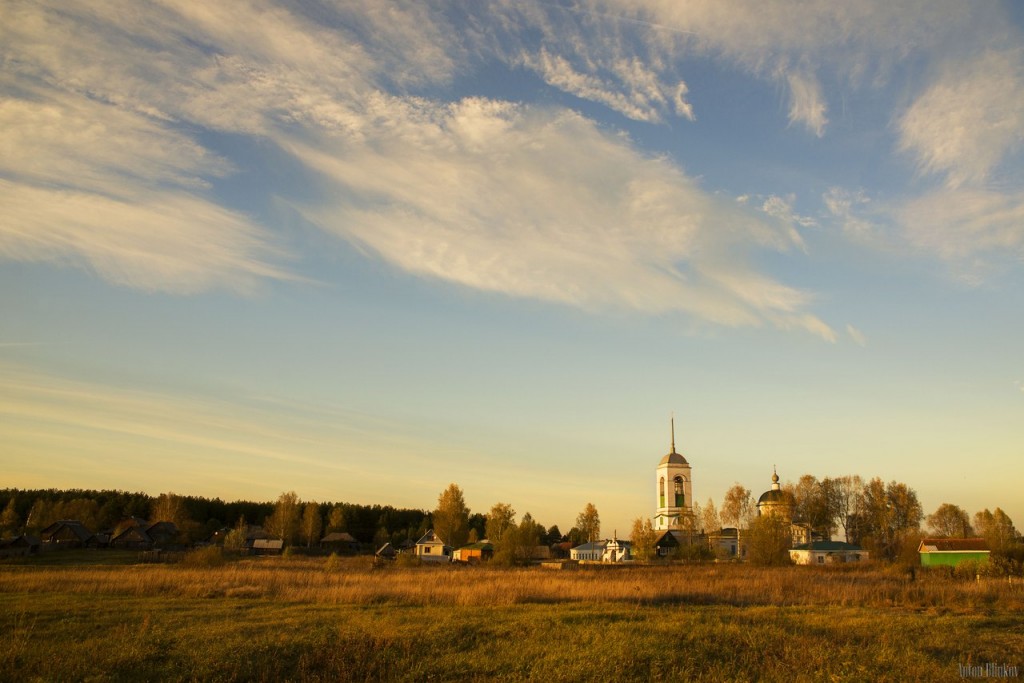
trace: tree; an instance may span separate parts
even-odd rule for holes
[[[476,528],[471,527],[469,531],[467,539],[467,543],[472,544],[479,542],[479,535]]]
[[[498,502],[494,504],[487,516],[485,531],[485,536],[491,543],[498,543],[502,538],[508,529],[514,525],[516,513],[511,504]]]
[[[236,526],[225,536],[224,543],[224,549],[237,552],[240,552],[245,549],[246,545],[248,528],[244,516],[238,518]]]
[[[723,524],[731,525],[739,529],[745,528],[749,525],[754,513],[754,503],[750,490],[737,483],[726,492],[719,515]]]
[[[495,542],[491,539],[495,546],[494,562],[499,565],[510,566],[518,564],[526,564],[531,560],[534,548],[539,545],[541,533],[544,529],[535,522],[531,514],[527,511],[518,525],[512,524],[505,528],[499,540]]]
[[[929,527],[933,534],[940,537],[959,538],[967,538],[973,535],[969,514],[957,505],[946,503],[942,503],[926,520]]]
[[[636,518],[633,522],[631,534],[630,538],[632,546],[632,553],[635,559],[646,562],[653,558],[656,550],[655,545],[657,538],[656,533],[649,518]]]
[[[344,510],[341,505],[335,505],[331,510],[328,520],[327,532],[342,532],[346,530]]]
[[[872,551],[874,556],[896,561],[907,538],[918,532],[923,516],[923,512],[915,491],[904,484],[894,481],[886,485],[878,477],[868,482],[864,487],[859,498],[858,506],[860,511],[857,518],[857,537]]]
[[[860,477],[856,475],[846,475],[831,480],[829,491],[830,501],[830,509],[834,515],[833,522],[842,528],[846,542],[851,542],[854,523],[860,513],[859,506],[864,485]]]
[[[16,510],[16,500],[12,495],[0,518],[0,528],[4,532],[13,534],[20,526],[20,518]]]
[[[318,503],[314,502],[308,502],[304,508],[301,520],[301,531],[302,537],[306,542],[306,547],[311,548],[313,544],[319,542],[322,528],[322,520],[320,514],[320,507]]]
[[[584,508],[579,514],[576,521],[576,528],[579,529],[581,538],[586,542],[598,540],[600,536],[600,520],[598,510],[593,504],[588,502]]]
[[[558,526],[553,524],[546,532],[546,540],[549,545],[559,543],[563,540],[563,536]]]
[[[977,530],[987,541],[990,549],[993,553],[1004,554],[1016,543],[1018,535],[1012,521],[1006,513],[997,507],[992,513],[987,508],[975,514],[974,523]]]
[[[269,533],[283,539],[286,545],[292,545],[297,537],[299,528],[299,500],[295,491],[280,494],[273,512],[267,520],[265,525]]]
[[[712,499],[709,497],[701,512],[701,520],[705,533],[712,533],[722,528],[717,509]]]
[[[791,534],[789,522],[774,515],[764,515],[756,518],[752,523],[746,537],[750,561],[754,564],[765,566],[785,565],[791,563],[788,551],[791,545]]]
[[[445,543],[453,547],[459,547],[465,544],[468,537],[468,530],[469,510],[464,501],[463,492],[455,483],[451,483],[446,490],[441,493],[438,500],[438,506],[433,515],[434,531]]]
[[[804,474],[795,485],[786,486],[793,498],[793,519],[808,524],[811,528],[827,538],[831,537],[834,514],[834,508],[837,504],[836,500],[830,496],[833,485],[831,480],[818,481],[813,475]]]

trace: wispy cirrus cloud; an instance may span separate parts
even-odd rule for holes
[[[946,67],[941,76],[920,94],[899,119],[900,149],[913,155],[923,172],[943,175],[949,188],[984,184],[1003,159],[1017,151],[1024,140],[1024,50],[1017,48],[998,51],[990,51],[966,62],[958,62]]]
[[[314,148],[294,142],[291,152],[338,187],[330,193],[342,201],[300,208],[315,223],[358,244],[404,270],[484,290],[551,301],[597,310],[607,308],[657,313],[679,311],[723,325],[769,324],[806,329],[831,339],[831,329],[806,311],[812,296],[756,272],[743,257],[755,249],[786,250],[800,244],[789,229],[707,193],[665,160],[646,157],[580,115],[556,109],[531,108],[483,99],[469,99],[450,105],[433,107],[429,114],[394,99],[376,144],[359,146],[336,140],[335,147]]]
[[[320,225],[404,270],[478,289],[592,309],[614,308],[654,313],[674,310],[725,326],[771,324],[833,337],[829,327],[807,311],[813,297],[754,269],[746,255],[757,250],[787,250],[799,242],[793,230],[712,196],[667,160],[641,155],[629,140],[569,111],[474,98],[449,103],[401,93],[405,85],[445,82],[455,69],[451,55],[464,51],[441,17],[408,7],[385,13],[364,5],[344,5],[313,22],[297,8],[254,0],[229,9],[168,0],[140,12],[120,12],[106,5],[84,3],[64,12],[48,6],[18,7],[15,28],[8,28],[9,78],[31,90],[7,113],[18,129],[8,137],[20,158],[37,143],[43,154],[0,187],[5,196],[2,253],[12,259],[83,263],[114,283],[189,293],[216,285],[248,289],[261,279],[290,277],[278,264],[284,256],[267,232],[236,210],[212,202],[207,189],[233,170],[231,162],[205,148],[187,126],[259,138],[278,146],[325,180],[322,203],[301,206]],[[637,119],[670,111],[692,119],[685,83],[661,81],[652,66],[621,51],[599,60],[605,81],[575,70],[567,58],[540,50],[551,79]],[[51,41],[50,36],[70,35],[83,23],[109,34],[110,41]],[[47,142],[46,117],[62,132]],[[78,166],[72,175],[59,172],[63,160]]]

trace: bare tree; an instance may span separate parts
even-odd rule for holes
[[[341,505],[335,505],[331,510],[328,520],[327,531],[332,532],[341,532],[346,530],[345,527],[346,522],[345,517],[344,510]]]
[[[835,524],[842,527],[846,542],[850,542],[854,524],[860,512],[859,505],[864,484],[859,475],[846,475],[831,480],[829,495],[831,499],[830,508],[834,515],[833,519]]]

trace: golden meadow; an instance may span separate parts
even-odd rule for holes
[[[0,676],[5,680],[221,680],[225,681],[502,680],[946,680],[959,678],[959,665],[1024,664],[1024,582],[919,570],[913,578],[906,569],[892,566],[762,568],[728,564],[575,568],[373,567],[369,558],[277,557],[225,561],[198,554],[176,564],[130,564],[137,556],[83,551],[70,553],[51,566],[35,562],[0,564]]]

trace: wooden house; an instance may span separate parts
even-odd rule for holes
[[[84,526],[81,522],[73,520],[61,520],[52,524],[40,532],[41,547],[48,550],[53,549],[65,549],[86,547],[95,545],[95,534]]]
[[[359,552],[361,547],[358,541],[350,534],[346,532],[333,532],[327,534],[321,539],[320,544],[321,549],[344,554],[353,554]]]

